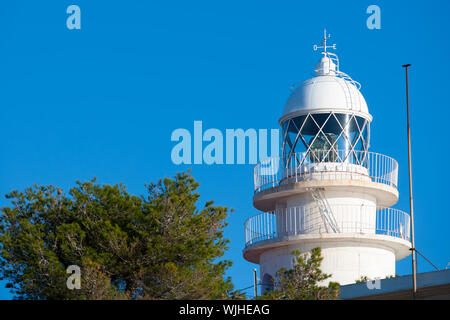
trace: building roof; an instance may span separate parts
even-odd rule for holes
[[[394,299],[412,299],[412,275],[407,275],[398,277],[380,280],[379,286],[373,283],[359,283],[341,286],[341,292],[340,299],[360,299],[371,300]],[[417,274],[417,299],[450,299],[450,269],[445,270],[421,273]]]

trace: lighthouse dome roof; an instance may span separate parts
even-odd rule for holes
[[[283,114],[280,120],[280,122],[293,117],[311,112],[316,113],[331,112],[356,113],[371,119],[367,104],[359,89],[360,87],[359,83],[353,80],[347,75],[339,70],[335,63],[326,55],[317,63],[315,71],[317,75],[313,78],[306,80],[291,88],[293,91],[285,105]]]

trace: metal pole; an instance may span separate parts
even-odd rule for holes
[[[440,271],[441,270],[437,267],[429,260],[422,254],[416,249],[415,252],[416,252],[421,256],[428,262],[436,269],[438,270],[436,271]]]
[[[258,269],[254,268],[254,297],[256,298],[258,296],[257,285],[257,270]]]
[[[402,66],[406,71],[406,91],[407,113],[407,128],[408,150],[409,177],[410,208],[411,232],[412,269],[413,273],[413,298],[415,301],[417,292],[416,277],[416,256],[415,252],[414,231],[414,216],[413,205],[412,182],[412,172],[411,149],[410,125],[409,108],[409,95],[408,72],[408,68],[412,64],[407,64]]]

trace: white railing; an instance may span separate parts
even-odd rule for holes
[[[307,234],[311,235],[328,233],[332,234],[343,233],[352,233],[385,235],[410,241],[410,218],[408,214],[402,211],[391,208],[385,208],[377,210],[375,207],[351,205],[333,205],[333,212],[339,232],[328,231],[324,224],[323,220],[316,208],[312,207],[294,207],[286,209],[281,209],[274,212],[265,212],[249,218],[245,222],[245,245],[248,246],[256,243],[260,241],[282,238],[288,236],[302,235]]]
[[[398,179],[398,165],[397,161],[387,156],[381,154],[365,151],[318,150],[300,153],[296,153],[285,157],[271,157],[257,164],[254,168],[254,189],[255,193],[289,182],[298,182],[308,180],[341,180],[345,179],[366,180],[385,184],[396,188]]]

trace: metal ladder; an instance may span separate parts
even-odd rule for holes
[[[324,196],[320,188],[312,188],[308,190],[311,192],[312,197],[316,203],[318,207],[320,213],[327,233],[331,233],[328,227],[331,227],[332,232],[336,233],[340,233],[338,225],[332,212],[332,210],[327,200]]]

